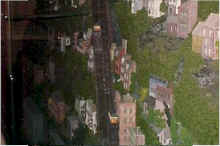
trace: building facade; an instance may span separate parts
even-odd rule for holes
[[[163,0],[147,0],[147,5],[146,9],[148,13],[148,17],[149,16],[153,18],[157,18],[162,16],[163,14],[164,16],[164,13],[160,11],[160,4],[161,4]]]
[[[159,139],[159,142],[163,145],[167,145],[172,144],[171,133],[170,134],[170,129],[166,123],[166,128],[162,129],[157,135]]]
[[[199,22],[197,26],[195,28],[192,33],[192,51],[197,52],[195,53],[200,53],[202,57],[208,59],[217,60],[219,57],[218,52],[219,54],[219,15],[217,14],[211,13],[208,17],[204,22]]]
[[[173,96],[173,92],[172,87],[169,87],[168,82],[169,81],[163,81],[158,78],[159,77],[151,76],[149,82],[150,82],[149,87],[150,91],[149,89],[149,96],[150,96],[156,99],[156,104],[159,110],[161,106],[161,109],[163,109],[163,103],[165,103],[168,107],[172,115],[173,113],[173,103],[174,101]]]
[[[89,129],[93,131],[94,134],[98,133],[97,132],[97,121],[96,114],[97,114],[96,110],[96,106],[97,105],[93,104],[92,100],[76,100],[75,104],[75,108],[79,114],[80,116],[80,120],[87,125]]]
[[[118,114],[120,118],[119,129],[119,144],[122,145],[133,145],[131,144],[140,145],[144,145],[145,143],[145,137],[141,132],[136,126],[136,101],[128,94],[121,97],[119,92],[117,91],[116,90],[115,97],[115,101],[117,109],[117,116]]]
[[[122,82],[123,86],[124,89],[129,90],[131,83],[131,74],[136,72],[136,62],[131,60],[131,56],[127,54],[127,40],[123,39],[122,42],[122,47],[117,47],[116,44],[113,43],[110,51],[111,56],[111,60],[113,63],[113,67],[115,74],[119,75],[120,79],[118,79]]]
[[[179,12],[179,11],[181,4],[181,0],[166,0],[166,4],[167,3],[169,7],[172,7],[173,12],[176,16]]]
[[[182,38],[186,38],[191,31],[197,20],[198,10],[198,2],[194,0],[187,0],[183,2],[182,3],[178,9],[178,14],[176,14],[176,7],[172,5],[169,5],[168,8],[168,16],[166,22],[166,29],[169,35],[172,36]]]
[[[149,96],[156,98],[157,96],[157,88],[158,86],[163,87],[168,87],[168,82],[166,81],[164,81],[155,76],[150,76],[149,83]]]

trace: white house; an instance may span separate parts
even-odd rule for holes
[[[97,111],[96,113],[96,108],[95,104],[93,104],[92,100],[76,100],[75,105],[75,107],[80,116],[81,121],[87,125],[89,129],[93,131],[94,135],[97,131],[97,122],[96,115]]]
[[[65,52],[66,47],[71,45],[71,42],[70,37],[66,36],[65,34],[61,34],[61,36],[58,36],[58,40],[60,40],[60,48],[61,52]]]
[[[163,0],[147,0],[147,8],[146,8],[148,13],[148,17],[149,16],[153,18],[157,18],[162,16],[163,14],[164,16],[164,13],[160,11],[160,4],[161,4]]]
[[[145,5],[146,0],[127,0],[128,2],[131,1],[131,12],[132,14],[136,14],[137,11],[142,9],[146,6]]]
[[[175,9],[175,14],[177,15],[179,11],[179,8],[181,4],[181,0],[167,0],[169,7],[171,7]]]
[[[143,7],[143,0],[132,0],[131,9],[132,14],[136,14],[137,11],[142,9]]]

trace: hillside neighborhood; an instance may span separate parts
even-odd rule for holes
[[[101,133],[103,129],[111,133],[110,129],[115,129],[118,136],[118,145],[144,145],[148,146],[157,145],[180,145],[189,146],[195,144],[219,144],[219,116],[218,112],[219,106],[219,76],[219,13],[218,2],[211,2],[192,0],[119,0],[110,2],[110,12],[112,16],[108,21],[114,29],[109,29],[112,33],[112,39],[108,38],[108,33],[104,31],[102,35],[103,41],[95,40],[100,37],[100,32],[103,21],[92,23],[92,15],[99,15],[94,12],[93,3],[87,0],[67,0],[63,3],[59,0],[52,0],[48,2],[41,0],[35,3],[31,0],[25,3],[13,4],[14,9],[20,9],[25,6],[33,8],[25,18],[32,14],[37,16],[46,13],[52,18],[54,14],[59,15],[59,19],[40,20],[34,19],[22,21],[11,21],[10,28],[18,30],[10,32],[13,36],[11,46],[17,48],[22,48],[12,52],[14,56],[11,62],[15,68],[9,79],[15,83],[15,88],[20,88],[14,94],[18,96],[19,105],[14,106],[22,109],[20,124],[20,128],[16,127],[20,133],[19,137],[11,137],[4,133],[8,127],[3,121],[3,132],[7,142],[11,144],[18,139],[19,144],[24,143],[42,145],[105,145],[106,140]],[[4,28],[9,30],[8,24],[9,11],[4,10],[3,14],[4,18],[3,23]],[[100,120],[108,123],[100,129]],[[107,53],[100,58],[103,47]],[[22,19],[14,12],[12,17]],[[42,37],[41,29],[48,34]],[[6,117],[8,111],[3,111],[2,115]],[[103,112],[108,108],[113,108],[109,112]],[[28,38],[23,41],[19,37]],[[7,42],[3,48],[7,50]],[[107,95],[113,96],[106,100]],[[104,99],[110,104],[104,104]],[[3,35],[8,36],[6,30]],[[31,31],[33,38],[29,37]],[[5,8],[7,3],[2,3]],[[21,88],[19,82],[23,83]],[[15,114],[19,112],[15,109]],[[106,59],[109,64],[105,63]],[[105,43],[110,40],[110,43]]]

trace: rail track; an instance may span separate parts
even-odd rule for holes
[[[95,57],[95,68],[96,82],[97,110],[98,130],[100,135],[102,139],[102,144],[104,145],[113,146],[117,146],[119,145],[118,124],[111,124],[108,115],[108,111],[112,114],[116,114],[116,108],[114,102],[114,96],[112,86],[112,75],[111,70],[110,53],[110,49],[113,38],[112,25],[110,13],[109,1],[107,0],[92,0],[93,14],[95,24],[101,26],[101,29],[97,31],[94,31],[93,36],[93,40],[92,42],[95,49],[94,53]]]

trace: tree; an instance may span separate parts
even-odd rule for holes
[[[99,143],[98,137],[97,136],[92,134],[92,133],[89,128],[85,125],[81,123],[79,124],[79,128],[78,128],[74,131],[74,135],[75,135],[72,140],[72,144],[75,145],[98,145]]]
[[[163,1],[160,5],[160,11],[166,13],[167,13],[168,7],[164,0]]]

